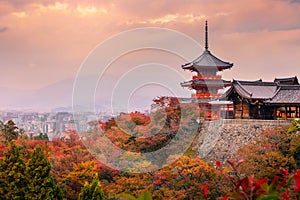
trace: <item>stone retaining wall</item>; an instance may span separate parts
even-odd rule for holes
[[[198,154],[204,160],[213,162],[216,160],[224,161],[233,157],[237,150],[246,144],[250,143],[259,138],[262,131],[271,128],[281,127],[285,126],[289,126],[292,124],[292,120],[258,120],[236,119],[227,119],[221,120],[208,122],[204,122],[202,127],[200,131],[199,138],[196,146]]]

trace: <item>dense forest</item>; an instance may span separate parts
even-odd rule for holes
[[[151,163],[147,158],[143,157],[143,152],[153,152],[174,140],[183,142],[192,135],[176,138],[179,132],[191,132],[196,114],[192,105],[181,109],[176,102],[169,101],[166,105],[161,105],[165,115],[158,110],[151,117],[138,112],[123,114],[104,123],[99,121],[90,122],[90,129],[88,133],[80,134],[69,130],[67,138],[57,138],[50,141],[45,133],[30,139],[20,131],[13,121],[9,121],[1,125],[0,160],[0,199],[159,199],[259,199],[263,200],[284,199],[300,199],[300,121],[296,119],[290,127],[283,127],[276,129],[269,129],[261,133],[262,137],[253,143],[247,144],[236,153],[235,160],[206,162],[197,156],[193,141],[182,156],[176,156],[176,149],[169,149],[167,155],[154,158],[155,163]],[[106,148],[107,152],[100,151],[104,144],[103,137],[107,138],[115,145],[127,151],[126,159],[138,164],[131,166],[121,166],[123,157],[119,157],[118,153]],[[121,168],[117,169],[108,166],[101,159],[101,155],[105,157],[105,152],[114,162],[119,161]],[[136,166],[145,172],[136,173]],[[164,104],[166,101],[157,100],[157,104]],[[91,150],[88,146],[100,147]],[[135,134],[126,134],[131,131]],[[155,122],[150,121],[155,118]]]

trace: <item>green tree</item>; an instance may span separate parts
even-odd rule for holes
[[[37,140],[44,140],[49,141],[49,139],[47,133],[41,133],[37,136],[33,136],[35,137],[32,139]]]
[[[1,120],[0,123],[0,131],[1,133],[4,127],[4,124]]]
[[[10,142],[10,141],[18,139],[20,135],[20,133],[17,126],[16,125],[12,120],[10,120],[5,124],[4,125],[2,129],[2,134],[4,137],[6,141]]]
[[[294,133],[298,131],[300,131],[300,119],[298,118],[294,119],[294,120],[292,124],[289,128],[287,132],[290,133]]]
[[[26,166],[24,161],[23,156],[15,142],[11,142],[9,150],[6,153],[5,151],[5,155],[4,159],[0,160],[0,199],[18,199],[20,200],[25,199],[25,195],[27,192],[27,181],[25,173],[26,169]]]
[[[79,196],[79,200],[103,200],[104,198],[104,194],[102,190],[101,184],[98,178],[98,174],[95,174],[93,180],[90,184],[87,181],[81,191],[80,195]]]
[[[132,195],[128,194],[124,194],[120,196],[124,198],[127,200],[152,200],[152,198],[149,192],[145,191],[146,192],[141,193],[137,198]]]
[[[62,196],[60,190],[53,179],[52,178],[50,174],[51,168],[50,162],[49,162],[44,154],[43,149],[38,145],[34,150],[30,157],[29,161],[28,159],[28,164],[26,172],[28,183],[28,191],[25,195],[26,199],[32,200],[49,199],[62,199]]]

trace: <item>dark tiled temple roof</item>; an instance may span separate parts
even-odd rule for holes
[[[233,80],[230,89],[228,89],[224,95],[222,95],[221,99],[227,99],[234,91],[240,96],[247,99],[253,99],[262,100],[266,103],[275,104],[300,104],[300,85],[289,85],[285,82],[277,81],[278,79],[275,79],[274,82],[263,82],[261,79],[256,81],[245,81]],[[289,81],[293,80],[297,80],[297,76],[292,78],[287,78],[283,80]]]
[[[276,92],[278,88],[277,84],[273,82],[264,82],[260,80],[256,81],[243,81],[233,80],[231,88],[225,93],[225,96],[229,96],[233,91],[235,91],[242,97],[248,99],[269,99],[273,97]]]
[[[274,81],[275,82],[281,85],[299,85],[299,83],[297,77],[295,76],[296,77],[284,78],[275,78]]]
[[[274,98],[273,96],[270,100],[266,100],[266,103],[275,104],[300,104],[300,86],[298,85],[296,86],[280,86],[279,90],[275,93]]]
[[[237,80],[233,79],[232,83],[234,84],[236,83],[240,83],[242,85],[247,85],[262,86],[270,86],[279,85],[276,83],[272,82],[268,82],[262,81],[262,79],[257,80],[253,81],[249,81]]]

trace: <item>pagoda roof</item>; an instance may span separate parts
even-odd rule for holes
[[[192,87],[192,85],[206,85],[209,89],[210,85],[211,87],[214,86],[224,86],[232,83],[229,81],[224,80],[220,79],[222,80],[192,80],[184,82],[181,83],[181,86],[184,87]]]
[[[215,56],[207,49],[205,49],[203,53],[197,58],[193,61],[182,66],[183,69],[190,69],[194,68],[197,70],[201,71],[201,69],[205,68],[209,68],[224,69],[231,68],[233,65],[233,63],[225,62]]]
[[[223,61],[212,54],[208,49],[208,27],[207,22],[206,20],[205,29],[205,49],[203,53],[193,61],[183,65],[182,66],[183,69],[188,69],[194,71],[201,72],[202,70],[209,69],[215,69],[216,71],[231,68],[233,65],[233,63]]]
[[[212,102],[212,98],[200,98],[202,99],[198,98],[180,98],[180,103],[195,103],[204,104],[208,104],[211,100]]]
[[[208,102],[209,104],[214,105],[228,105],[234,103],[231,101],[226,101],[218,99],[216,100],[215,100]]]

